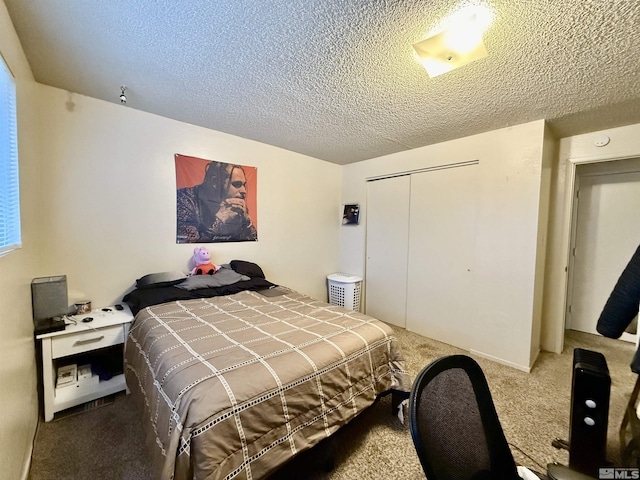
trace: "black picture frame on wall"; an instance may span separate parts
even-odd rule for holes
[[[359,225],[359,204],[345,204],[343,210],[342,225]]]

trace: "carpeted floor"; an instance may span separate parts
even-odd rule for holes
[[[635,350],[632,344],[595,335],[568,332],[563,355],[542,352],[530,374],[481,358],[477,358],[487,377],[501,422],[517,463],[542,472],[546,464],[555,461],[567,464],[568,452],[554,448],[550,442],[556,438],[568,439],[573,349],[579,347],[601,352],[605,355],[612,379],[608,436],[608,459],[618,465],[620,457],[618,429],[636,378],[628,366]],[[63,417],[47,423],[41,421],[36,435],[30,479],[154,480],[150,474],[141,422],[142,415],[128,396],[123,393],[115,396],[113,403]],[[408,428],[391,415],[390,397],[385,397],[331,437],[309,451],[301,454],[274,475],[271,480],[307,479],[311,480],[418,479],[425,478],[414,450]],[[431,361],[438,357],[464,351],[395,327],[405,355],[407,368],[413,378]]]

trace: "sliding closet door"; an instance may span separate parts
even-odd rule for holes
[[[403,176],[367,182],[367,206],[366,271],[365,286],[366,290],[365,313],[392,324],[405,327],[406,303],[407,261],[409,219],[410,176]]]
[[[475,175],[478,168],[477,164],[422,172],[411,176],[411,200],[408,276],[407,319],[406,328],[422,335],[462,348],[469,349],[471,337],[479,326],[473,325],[472,318],[474,243],[475,236],[477,191]]]

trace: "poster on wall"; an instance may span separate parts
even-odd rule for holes
[[[359,225],[359,204],[345,204],[343,210],[342,225]]]
[[[257,183],[257,168],[209,160],[176,154],[175,159],[177,199],[177,228],[176,243],[207,243],[257,241],[257,207],[256,203]]]

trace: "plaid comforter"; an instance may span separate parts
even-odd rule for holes
[[[149,307],[139,312],[130,330],[125,349],[125,364],[128,387],[146,404],[148,433],[154,443],[155,479],[256,479],[265,477],[297,453],[309,448],[330,435],[372,403],[380,393],[390,391],[409,392],[411,386],[392,328],[368,316],[315,300],[286,288],[284,295],[271,297],[248,291],[228,296],[172,302]]]

